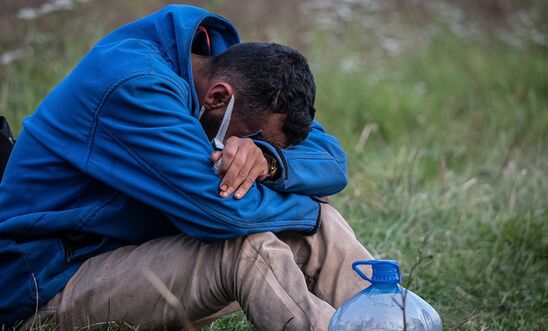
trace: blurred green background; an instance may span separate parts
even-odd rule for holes
[[[217,0],[191,2],[225,16],[236,24],[244,40],[280,42],[297,48],[309,58],[318,86],[316,105],[320,122],[341,141],[349,157],[350,184],[345,191],[334,197],[333,204],[346,216],[360,239],[377,258],[399,259],[404,274],[417,265],[411,288],[428,301],[440,312],[446,329],[480,330],[545,330],[548,312],[548,149],[548,5],[547,1],[471,0],[445,1],[342,0],[270,1]],[[96,0],[78,1],[1,0],[0,5],[0,114],[8,117],[17,134],[21,129],[21,120],[32,112],[48,92],[62,79],[97,40],[114,28],[162,7],[167,1]],[[240,312],[213,324],[211,330],[253,329]]]

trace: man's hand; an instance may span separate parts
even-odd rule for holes
[[[252,139],[247,138],[243,139],[234,136],[227,139],[223,151],[218,151],[211,154],[211,159],[214,164],[222,156],[222,161],[219,173],[223,178],[220,184],[220,194],[224,199],[234,192],[234,199],[241,199],[248,191],[255,181],[262,181],[266,179],[268,174],[268,164],[260,148],[256,146]]]

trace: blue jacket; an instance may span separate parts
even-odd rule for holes
[[[214,174],[209,156],[212,148],[197,118],[199,106],[193,83],[190,59],[190,47],[198,24],[204,25],[210,34],[213,55],[220,54],[228,47],[239,42],[236,30],[227,20],[197,7],[176,5],[168,7],[114,31],[98,42],[76,67],[43,101],[33,115],[25,119],[23,130],[9,160],[0,188],[0,324],[9,325],[32,314],[36,304],[43,305],[63,288],[85,259],[130,244],[139,244],[158,237],[182,232],[205,241],[225,240],[255,232],[291,230],[313,232],[319,217],[319,203],[309,196],[334,194],[346,186],[346,158],[336,139],[326,134],[317,122],[305,142],[281,151],[265,142],[257,141],[262,147],[271,149],[282,165],[282,176],[275,182],[254,185],[242,200],[220,198],[218,188],[221,179]]]

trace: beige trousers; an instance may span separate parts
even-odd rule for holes
[[[321,205],[322,225],[316,234],[308,236],[293,232],[274,233],[266,232],[208,245],[183,234],[155,239],[138,246],[128,246],[97,256],[86,261],[68,283],[64,290],[39,309],[39,314],[28,319],[24,327],[28,328],[35,319],[53,318],[62,330],[104,326],[105,321],[121,321],[140,326],[141,329],[180,328],[191,330],[204,326],[221,316],[242,308],[249,320],[260,330],[327,330],[328,323],[336,308],[348,298],[369,285],[351,270],[351,263],[356,260],[367,260],[373,258],[358,241],[343,217],[331,205]]]

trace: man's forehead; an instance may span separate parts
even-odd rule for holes
[[[283,127],[286,116],[285,114],[273,113],[267,115],[264,119],[250,123],[249,119],[239,114],[233,117],[229,130],[230,131],[229,135],[234,135],[238,137],[243,137],[258,138],[258,136],[251,136],[260,132],[261,138],[270,142],[279,148],[284,148],[288,147],[287,140],[283,130]]]

